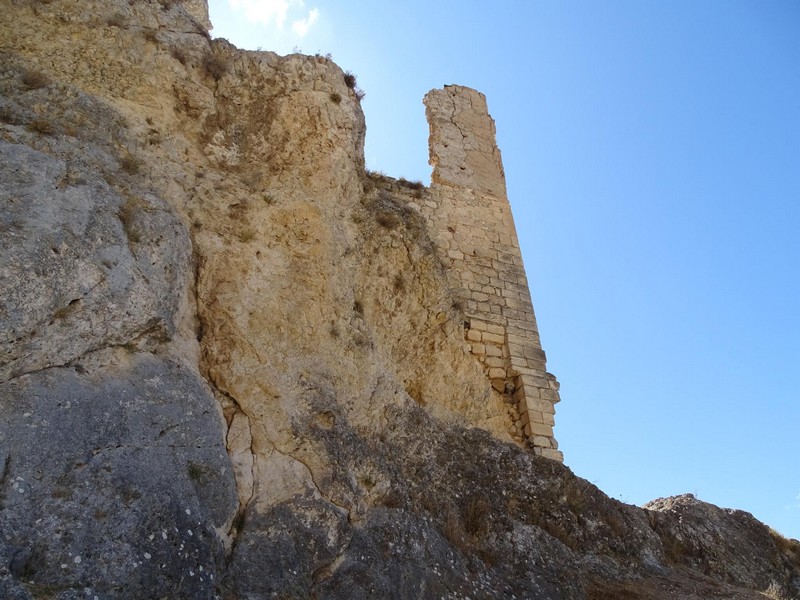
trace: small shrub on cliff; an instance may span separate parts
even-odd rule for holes
[[[239,240],[243,243],[247,243],[254,240],[256,237],[256,231],[252,228],[248,227],[239,231],[238,236]]]
[[[418,180],[414,181],[410,181],[402,177],[397,182],[402,186],[409,188],[413,190],[419,191],[423,190],[425,186],[422,182]]]
[[[484,498],[476,497],[470,498],[465,507],[463,513],[463,522],[465,531],[474,537],[479,537],[486,533],[488,526],[488,518],[490,510],[490,503]]]
[[[107,25],[112,27],[123,28],[125,25],[125,17],[120,13],[115,13],[106,20]]]
[[[4,123],[17,125],[21,122],[18,117],[14,111],[10,107],[6,106],[0,106],[0,123]]]
[[[209,52],[204,57],[203,62],[203,66],[207,74],[212,77],[215,81],[219,81],[228,71],[230,67],[230,64],[226,58],[217,55]]]
[[[29,90],[38,89],[47,86],[50,82],[48,77],[44,73],[33,70],[25,70],[22,74],[22,84]]]
[[[380,213],[376,216],[376,220],[378,224],[387,229],[394,229],[398,227],[402,222],[401,218],[397,214],[393,212],[386,211]]]
[[[119,159],[119,163],[122,170],[131,175],[138,173],[141,167],[141,160],[129,154],[126,154]]]
[[[349,71],[344,74],[344,81],[348,88],[352,89],[357,99],[360,101],[365,97],[366,93],[357,86],[357,81],[356,76],[351,72]]]
[[[56,131],[52,123],[46,119],[40,118],[35,118],[28,122],[26,129],[31,132],[46,135],[51,135]]]
[[[149,42],[154,43],[158,43],[157,32],[152,29],[145,29],[143,32],[143,37]]]
[[[770,528],[769,532],[779,550],[787,556],[795,565],[800,566],[800,541],[786,538],[776,530]]]
[[[334,92],[330,94],[330,99],[336,104],[340,104],[342,99],[341,95],[335,92]]]

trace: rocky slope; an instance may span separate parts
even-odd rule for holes
[[[0,598],[731,598],[800,598],[800,544],[778,537],[746,513],[719,509],[686,496],[634,507],[614,501],[564,467],[513,444],[502,419],[502,401],[464,345],[463,315],[449,288],[425,221],[395,190],[403,184],[364,173],[364,121],[356,91],[338,66],[324,58],[241,51],[207,36],[207,14],[200,1],[0,0],[0,282]]]

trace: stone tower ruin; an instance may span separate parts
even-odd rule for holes
[[[448,269],[449,284],[467,318],[464,325],[467,348],[481,362],[492,385],[511,406],[511,434],[517,442],[531,444],[536,454],[559,461],[563,458],[553,434],[555,405],[559,400],[557,380],[546,369],[546,356],[542,349],[506,187],[500,152],[496,145],[495,124],[488,112],[485,95],[469,88],[451,85],[428,93],[424,100],[430,130],[429,149],[433,171],[428,201],[421,208],[428,220],[442,261]]]

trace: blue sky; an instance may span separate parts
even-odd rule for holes
[[[366,94],[367,166],[397,177],[429,181],[427,130],[421,98],[430,89],[454,82],[484,91],[497,127],[511,201],[549,368],[563,383],[555,430],[569,466],[613,497],[638,505],[659,496],[689,492],[721,506],[745,509],[786,535],[800,539],[800,402],[800,276],[800,2],[789,0],[557,1],[458,3],[286,0],[210,0],[213,33],[243,48],[330,54],[342,68],[354,72]]]

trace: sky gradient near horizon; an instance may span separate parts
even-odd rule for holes
[[[335,63],[357,75],[367,122],[366,160],[368,168],[429,183],[427,129],[421,99],[429,89],[456,82],[484,92],[496,123],[511,202],[548,366],[562,384],[555,431],[568,466],[615,498],[639,505],[653,498],[689,492],[718,505],[746,510],[787,536],[800,538],[800,315],[800,2],[789,0],[676,0],[667,4],[634,0],[428,3],[416,0],[395,4],[361,0],[209,0],[214,34],[246,49],[332,54]]]

